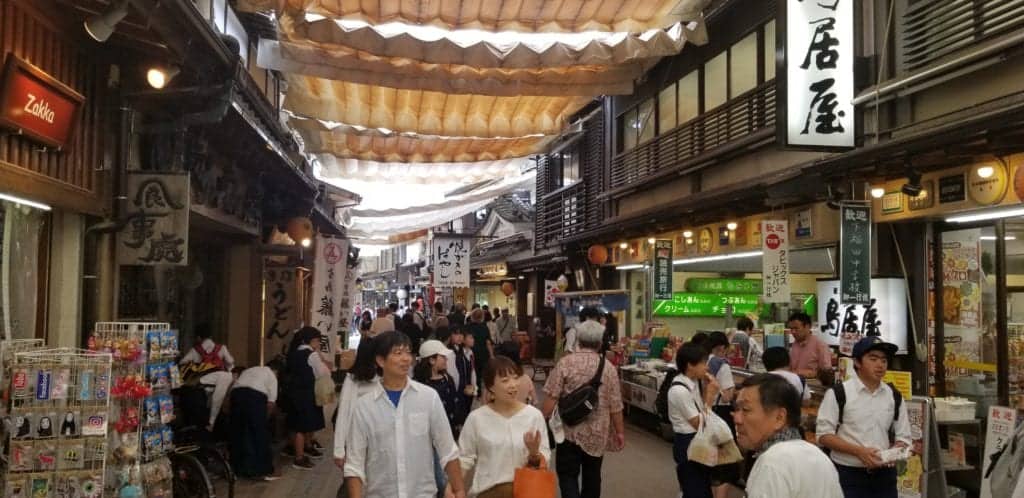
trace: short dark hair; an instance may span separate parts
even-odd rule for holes
[[[195,335],[198,339],[208,339],[212,336],[211,329],[209,323],[201,323],[196,325],[194,329]]]
[[[766,409],[776,409],[781,408],[786,410],[787,427],[798,428],[800,424],[801,414],[801,395],[791,383],[781,376],[768,373],[754,375],[747,379],[740,385],[739,389],[752,388],[757,388],[762,406]]]
[[[437,340],[441,341],[443,343],[447,343],[450,338],[452,331],[446,326],[440,326],[434,330],[434,334]]]
[[[790,363],[790,357],[787,348],[779,346],[767,348],[762,355],[762,361],[767,371],[771,371],[788,367]]]
[[[707,344],[707,348],[710,350],[720,346],[728,348],[730,344],[728,338],[724,332],[718,331],[713,331],[709,336]]]
[[[393,313],[398,311],[399,305],[397,302],[392,302],[388,304],[388,309]]]
[[[444,309],[444,304],[440,301],[438,301],[434,303],[433,307],[435,311],[439,313],[443,313]]]
[[[746,317],[742,317],[737,320],[736,326],[737,330],[746,332],[752,330],[754,326],[753,322],[750,318]]]
[[[580,321],[585,321],[588,319],[599,320],[601,316],[600,310],[595,307],[588,307],[581,309],[578,316]]]
[[[513,375],[517,377],[523,375],[522,368],[506,356],[498,355],[489,360],[483,372],[483,382],[485,387],[489,388],[493,387],[497,377],[502,376],[508,376]]]
[[[354,363],[349,372],[356,381],[367,382],[372,380],[377,373],[377,366],[375,360],[375,337],[363,336],[357,349]]]
[[[299,330],[296,334],[297,339],[299,344],[305,344],[307,345],[314,339],[320,338],[322,334],[317,328],[310,326],[305,326]]]
[[[374,357],[385,357],[390,355],[393,349],[404,346],[411,348],[411,340],[406,334],[396,331],[388,331],[380,334],[374,337]]]
[[[788,318],[787,323],[793,321],[799,321],[805,325],[810,325],[812,322],[810,317],[807,313],[800,311],[791,314]]]
[[[685,374],[687,366],[694,365],[707,361],[708,353],[703,346],[691,343],[686,343],[678,350],[675,358],[677,371],[681,374]]]

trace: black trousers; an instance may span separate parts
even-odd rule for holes
[[[274,470],[271,446],[271,435],[267,409],[268,400],[266,395],[251,388],[239,387],[231,391],[231,407],[230,414],[231,446],[230,453],[232,466],[237,476],[252,478],[272,474]]]
[[[557,446],[556,451],[555,466],[562,498],[600,498],[601,492],[601,468],[604,457],[594,457],[585,453],[583,449],[573,442],[567,440]],[[582,487],[579,481],[582,472]]]
[[[864,468],[847,466],[836,464],[841,487],[845,498],[897,498],[897,473],[894,467],[886,467],[870,470]]]

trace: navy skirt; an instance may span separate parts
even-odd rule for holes
[[[316,405],[315,392],[311,389],[296,389],[292,388],[290,399],[291,409],[287,412],[286,425],[290,431],[300,433],[309,433],[319,431],[326,427],[322,408]]]

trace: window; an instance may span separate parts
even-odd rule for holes
[[[45,275],[40,266],[48,260],[48,213],[17,203],[0,200],[0,336],[7,335],[14,339],[43,337],[38,333],[41,325],[37,320],[42,305],[40,297],[46,288]],[[9,271],[2,270],[9,267]]]
[[[655,120],[654,111],[655,103],[653,98],[644,101],[638,107],[626,112],[619,118],[618,127],[620,135],[620,152],[624,152],[630,150],[642,142],[649,140],[655,136]]]
[[[677,105],[676,104],[676,85],[670,85],[660,92],[658,98],[658,134],[664,133],[672,129],[678,124],[676,118]]]
[[[637,135],[636,131],[638,126],[637,115],[637,110],[634,108],[623,115],[620,119],[619,128],[621,135],[620,143],[622,152],[633,149],[636,145],[637,141]]]
[[[776,35],[775,28],[776,24],[773,19],[765,25],[764,30],[764,55],[763,53],[765,81],[769,81],[775,78],[776,72]]]
[[[757,38],[759,34],[755,31],[730,48],[729,68],[730,76],[730,98],[735,98],[757,87],[758,81],[758,45]]]
[[[718,107],[726,102],[728,98],[728,65],[727,67],[728,56],[728,52],[724,52],[704,64],[704,87],[705,111],[709,111]]]
[[[556,181],[559,187],[564,187],[574,184],[580,180],[580,161],[579,152],[576,147],[569,148],[553,155],[555,166],[554,170],[557,177]]]
[[[655,136],[654,99],[648,99],[640,105],[638,119],[638,129],[639,135],[638,144],[651,139]]]
[[[677,100],[678,120],[679,124],[685,123],[697,117],[700,113],[699,72],[695,70],[680,79],[677,84],[678,90]]]

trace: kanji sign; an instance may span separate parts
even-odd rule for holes
[[[265,343],[264,356],[268,361],[277,355],[287,353],[287,348],[291,339],[291,335],[298,326],[300,317],[298,306],[298,281],[296,269],[291,267],[271,267],[266,268],[264,272],[265,297],[264,308],[264,339]]]
[[[654,254],[654,299],[672,299],[672,280],[673,276],[672,263],[672,240],[656,240]]]
[[[842,303],[840,297],[840,281],[835,279],[818,280],[817,285],[818,306],[817,313],[817,321],[820,333],[818,337],[831,346],[840,346],[840,354],[852,355],[852,347],[856,340],[864,336],[881,336],[885,341],[896,345],[899,353],[905,353],[907,349],[908,311],[906,297],[906,284],[903,278],[871,278],[870,283],[870,292],[871,298],[867,304],[858,304]]]
[[[470,239],[458,238],[435,237],[430,245],[432,249],[434,288],[470,287]]]
[[[698,293],[710,293],[731,294],[735,293],[746,294],[760,294],[762,291],[762,281],[758,279],[711,278],[695,278],[687,278],[685,285],[687,291]]]
[[[855,146],[855,110],[852,102],[854,95],[854,0],[785,0],[784,28],[778,31],[784,51],[785,109],[780,115],[786,120],[780,127],[787,145],[804,147],[839,148],[851,148]]]
[[[317,236],[314,248],[316,256],[314,261],[312,298],[310,302],[310,324],[320,330],[323,335],[321,342],[321,354],[330,355],[338,334],[347,334],[351,312],[351,287],[354,281],[349,280],[347,266],[349,247],[349,241],[345,239]]]
[[[128,199],[125,212],[126,225],[118,235],[118,262],[123,265],[187,265],[190,203],[189,176],[185,174],[152,174],[130,173],[128,177]]]
[[[1001,496],[1008,496],[1008,492],[1012,491],[1009,487],[1005,489],[993,490],[993,466],[1014,439],[1016,426],[1016,410],[1012,408],[992,405],[989,409],[985,438],[981,488],[980,498],[993,498]],[[1013,483],[1004,483],[1010,485]]]
[[[869,304],[871,296],[871,207],[867,204],[842,204],[840,211],[841,222],[840,229],[840,304],[857,304],[862,305]]]
[[[758,296],[749,294],[733,294],[729,295],[696,293],[674,293],[671,300],[655,300],[653,310],[654,316],[700,316],[719,317],[726,316],[726,312],[731,307],[733,315],[738,316],[755,310],[758,304]]]
[[[763,242],[762,271],[762,295],[765,303],[788,303],[790,299],[790,264],[788,220],[765,220],[760,223]]]

